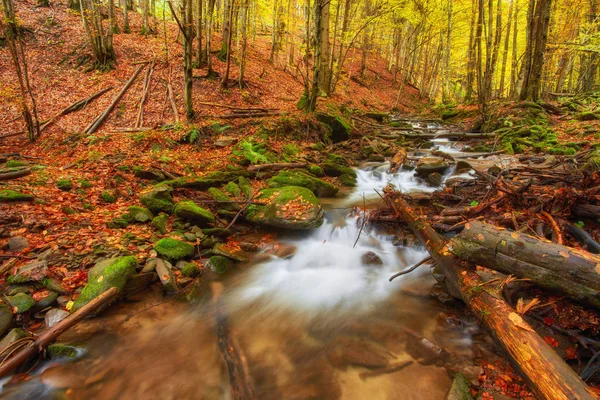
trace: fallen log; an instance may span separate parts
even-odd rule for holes
[[[453,238],[448,249],[456,256],[467,261],[522,278],[527,278],[538,285],[553,290],[557,290],[567,294],[574,299],[585,302],[600,308],[600,257],[589,253],[524,234],[511,231],[476,221],[467,224],[461,234]]]
[[[134,73],[126,83],[121,90],[115,97],[105,111],[101,114],[92,122],[84,129],[84,134],[90,135],[94,133],[102,124],[116,105],[120,100],[125,93],[133,83],[139,74],[146,64],[143,64],[138,67]]]
[[[260,118],[264,117],[273,116],[286,115],[288,112],[278,111],[274,111],[270,112],[258,112],[254,113],[236,114],[237,113],[232,114],[218,115],[198,115],[197,118],[208,118],[227,119],[250,118]]]
[[[13,171],[8,172],[0,173],[0,181],[16,179],[31,174],[31,170],[26,168],[25,169],[21,169]]]
[[[269,164],[261,164],[253,165],[248,167],[248,171],[255,172],[267,170],[271,170],[275,171],[283,169],[292,168],[303,168],[307,167],[307,163],[273,163]]]
[[[535,331],[527,322],[508,305],[498,292],[485,283],[475,271],[474,265],[460,259],[448,251],[447,242],[429,226],[425,219],[416,215],[399,193],[392,197],[388,197],[388,201],[400,217],[407,222],[426,246],[434,261],[441,269],[451,293],[463,300],[477,319],[483,325],[506,355],[511,364],[519,371],[531,389],[538,398],[552,400],[567,399],[596,399],[592,391],[581,379]]]
[[[590,234],[578,226],[574,224],[570,224],[566,226],[565,230],[579,242],[583,245],[587,246],[587,250],[591,253],[600,254],[600,244],[594,240]]]
[[[119,293],[118,288],[112,287],[90,302],[37,337],[37,339],[24,346],[10,358],[0,365],[0,378],[4,377],[26,362],[28,360],[40,352],[46,347],[53,342],[63,333],[105,304],[110,303]]]
[[[573,207],[572,212],[575,215],[582,218],[600,219],[600,206],[593,205],[589,204],[578,204]]]

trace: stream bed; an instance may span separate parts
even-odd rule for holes
[[[4,386],[3,397],[14,399],[230,399],[229,377],[217,343],[216,314],[226,312],[231,337],[242,352],[259,399],[444,399],[451,384],[450,369],[463,371],[472,378],[477,376],[476,358],[490,346],[474,321],[463,314],[461,309],[443,303],[430,294],[434,281],[427,266],[391,282],[387,281],[391,275],[412,265],[428,255],[423,248],[398,246],[393,236],[362,225],[362,218],[352,206],[372,206],[377,202],[378,194],[389,182],[404,191],[432,191],[437,189],[418,181],[411,170],[390,175],[387,164],[368,164],[359,170],[357,187],[344,197],[325,201],[326,219],[322,226],[307,234],[282,234],[251,262],[239,265],[222,277],[207,271],[203,277],[197,305],[164,300],[158,287],[132,300],[120,302],[97,318],[83,321],[64,335],[60,342],[74,344],[84,349],[77,359],[48,362],[38,366],[30,380]],[[443,357],[423,345],[431,342],[449,352]]]

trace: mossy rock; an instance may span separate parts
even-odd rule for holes
[[[268,185],[273,188],[292,186],[303,187],[308,189],[314,193],[318,197],[332,197],[336,195],[339,189],[337,187],[330,183],[302,172],[294,171],[282,171],[268,181]]]
[[[174,208],[174,214],[178,217],[197,225],[201,227],[206,226],[215,222],[215,218],[213,214],[209,211],[199,206],[191,200],[185,200],[187,201],[182,201],[176,204]]]
[[[584,112],[577,114],[575,117],[576,120],[581,121],[588,121],[599,120],[600,118],[600,116],[592,112]]]
[[[56,292],[52,291],[48,291],[46,295],[38,300],[35,305],[34,311],[39,311],[51,306],[55,303],[57,299],[59,294]]]
[[[308,147],[312,150],[318,151],[321,151],[325,150],[326,147],[324,143],[320,142],[313,144]]]
[[[141,179],[153,181],[161,182],[167,179],[163,172],[157,169],[152,168],[148,169],[144,169],[136,165],[133,169],[133,174],[137,177]]]
[[[217,274],[221,274],[225,273],[228,269],[232,267],[233,263],[229,258],[220,255],[216,255],[210,257],[208,261],[208,265],[211,270]]]
[[[339,180],[341,185],[347,187],[355,187],[357,183],[357,179],[356,175],[353,176],[348,174],[344,174],[338,177]]]
[[[583,169],[591,173],[598,172],[600,172],[600,150],[595,150],[597,151],[592,152],[583,166]]]
[[[380,112],[376,111],[370,111],[365,113],[365,116],[378,122],[379,123],[384,123],[388,120],[390,116],[389,113]]]
[[[113,193],[109,191],[103,191],[100,196],[101,200],[105,203],[115,203],[117,199],[114,193]]]
[[[61,294],[66,294],[70,293],[68,289],[64,287],[62,283],[55,279],[48,277],[47,277],[42,280],[42,284],[48,289],[52,291],[54,291]]]
[[[154,217],[152,213],[147,209],[142,207],[136,206],[130,206],[128,209],[128,213],[132,221],[141,223],[145,223],[151,221]]]
[[[32,201],[34,198],[34,196],[30,194],[25,194],[10,189],[0,190],[0,202],[11,202],[28,201]]]
[[[444,122],[445,121],[449,120],[456,117],[461,114],[460,113],[458,110],[452,109],[450,110],[446,110],[441,113],[441,118]]]
[[[462,373],[457,373],[454,377],[452,384],[448,393],[445,399],[448,400],[472,400],[473,398],[471,394],[470,387],[470,383]]]
[[[72,189],[72,183],[70,179],[59,179],[56,183],[57,188],[63,191],[68,191]]]
[[[342,175],[346,175],[353,176],[354,178],[358,177],[356,171],[352,168],[333,163],[324,163],[323,166],[323,171],[327,176],[338,177]]]
[[[263,189],[256,198],[257,202],[266,202],[266,205],[254,204],[249,205],[246,212],[246,220],[253,223],[275,228],[294,229],[309,229],[321,226],[323,222],[324,213],[315,195],[308,188],[293,186],[271,189]]]
[[[117,217],[106,223],[106,226],[111,229],[123,229],[129,226],[130,222],[129,218]]]
[[[247,177],[253,174],[243,169],[235,169],[231,170],[210,172],[200,177],[195,177],[181,178],[163,182],[163,184],[166,184],[175,188],[190,188],[200,190],[205,190],[215,186],[220,186],[241,177]]]
[[[198,268],[194,263],[190,262],[184,262],[180,267],[178,263],[179,268],[182,276],[190,278],[194,278],[198,276],[200,274],[200,270]]]
[[[75,312],[103,293],[111,288],[115,287],[122,292],[130,276],[136,272],[137,260],[134,256],[125,256],[105,260],[98,263],[88,272],[88,282],[77,299],[74,303],[71,312]]]
[[[251,199],[254,194],[254,189],[252,185],[248,179],[242,176],[241,175],[238,179],[239,186],[243,194],[246,199]]]
[[[194,246],[185,242],[171,238],[164,238],[155,243],[154,248],[158,254],[172,261],[176,261],[187,258],[191,258],[194,254],[195,250]]]
[[[166,226],[168,219],[168,215],[164,214],[161,214],[156,217],[151,221],[151,225],[153,226],[155,230],[162,234],[164,234],[168,231]]]
[[[152,212],[156,214],[162,212],[169,214],[172,212],[173,202],[171,194],[173,190],[169,185],[159,184],[146,191],[141,194],[140,199],[141,203],[145,206]]]
[[[347,160],[343,157],[337,154],[334,153],[330,153],[326,155],[326,159],[330,162],[336,164],[344,166],[349,166],[349,164]]]
[[[317,177],[323,177],[324,175],[323,169],[320,166],[316,165],[310,165],[308,168],[308,172],[313,175]]]
[[[20,314],[26,312],[32,308],[37,302],[29,295],[25,293],[18,293],[12,296],[7,296],[6,298],[10,305],[13,309],[15,313]]]
[[[209,194],[217,203],[221,207],[226,210],[230,211],[237,210],[238,206],[234,203],[233,204],[233,199],[228,196],[220,190],[214,187],[208,189]]]
[[[58,343],[54,343],[47,347],[48,354],[51,359],[77,358],[79,352],[76,347]]]
[[[250,260],[249,255],[243,250],[238,247],[222,243],[217,243],[212,250],[213,254],[223,256],[231,259],[235,261],[246,262]]]
[[[14,168],[26,166],[29,164],[25,162],[18,160],[9,160],[5,163],[5,167],[10,168]]]
[[[239,185],[231,180],[224,188],[225,192],[229,193],[232,196],[236,197],[240,197],[242,193]]]
[[[325,124],[331,128],[330,140],[334,143],[338,143],[349,139],[352,130],[351,126],[342,116],[330,114],[322,113],[316,113],[317,120]]]

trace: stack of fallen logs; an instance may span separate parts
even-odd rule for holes
[[[448,292],[465,303],[539,399],[595,399],[598,391],[590,386],[600,384],[600,326],[595,326],[600,319],[596,309],[600,306],[600,256],[593,235],[598,229],[600,190],[598,174],[577,170],[576,160],[551,162],[544,161],[541,167],[523,163],[503,170],[495,167],[477,173],[478,178],[470,181],[459,181],[433,196],[430,207],[408,205],[411,198],[387,187],[384,205],[375,212],[375,219],[390,221],[392,216],[409,225],[414,233],[426,246],[431,255],[431,261],[441,273],[435,275]],[[570,367],[536,331],[542,321],[543,328],[568,337],[574,343],[579,363]],[[581,323],[579,328],[557,326],[551,318],[544,318],[552,308],[555,312],[561,302],[582,311],[581,318],[592,314],[595,323]],[[521,297],[515,305],[515,296]]]

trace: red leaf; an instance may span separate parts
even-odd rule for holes
[[[545,317],[543,321],[544,323],[544,324],[548,325],[552,325],[554,324],[554,320],[550,317]]]
[[[569,359],[574,359],[578,358],[577,349],[574,347],[569,347],[565,349],[566,351],[566,358]]]
[[[544,339],[547,344],[553,347],[558,347],[559,344],[557,340],[554,338],[550,336],[545,336]]]

